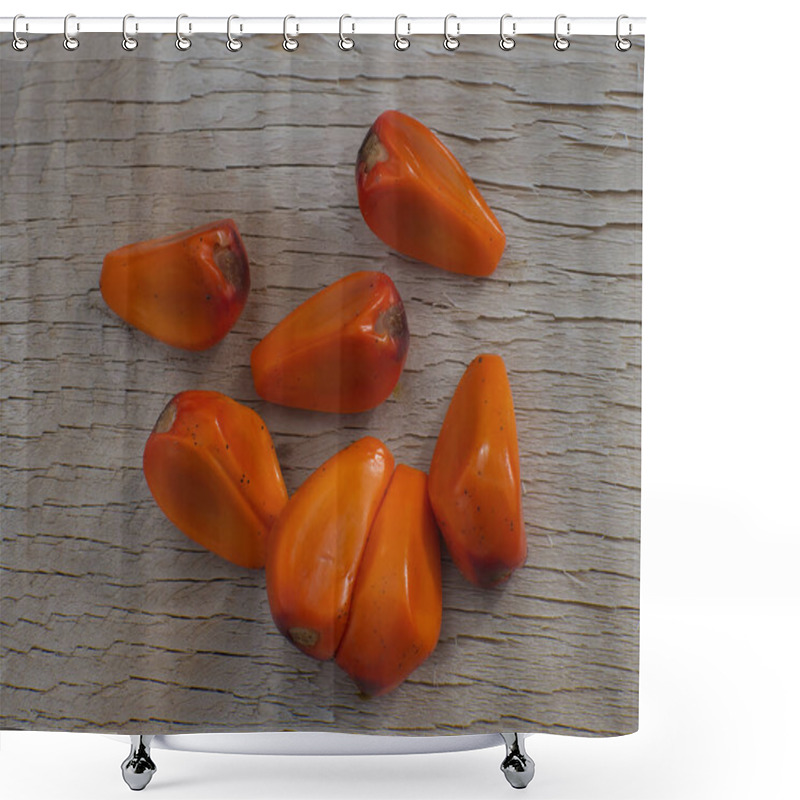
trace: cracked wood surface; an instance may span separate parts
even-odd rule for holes
[[[117,36],[92,35],[76,53],[64,53],[56,36],[35,43],[23,54],[2,48],[2,538],[0,720],[6,728],[132,732],[314,730],[415,734],[518,730],[597,735],[631,732],[637,728],[641,321],[641,106],[643,47],[620,55],[609,38],[575,39],[567,52],[556,54],[548,37],[529,37],[504,54],[493,37],[468,37],[456,53],[445,53],[437,37],[415,37],[410,53],[397,53],[387,37],[361,37],[354,52],[340,53],[333,37],[303,36],[297,54],[282,52],[279,37],[254,37],[235,55],[210,37],[198,37],[190,51],[178,54],[169,36],[142,38],[136,53],[121,54]],[[221,390],[258,411],[269,425],[290,492],[329,455],[364,434],[382,437],[399,461],[426,470],[450,397],[465,367],[476,354],[494,351],[505,357],[516,405],[529,551],[527,563],[501,590],[483,591],[467,585],[444,555],[444,613],[440,642],[431,657],[394,693],[370,702],[361,699],[345,674],[294,650],[271,623],[262,573],[234,567],[198,547],[168,523],[149,496],[141,469],[143,442],[172,394],[191,387]],[[314,291],[349,272],[366,268],[387,271],[405,301],[412,338],[406,367],[393,397],[372,412],[348,416],[305,413],[269,405],[256,397],[249,370],[249,352],[271,326]],[[431,126],[465,166],[507,233],[507,249],[495,274],[479,280],[442,272],[393,253],[370,233],[358,210],[353,174],[356,152],[372,120],[386,108],[399,108]],[[103,255],[124,244],[185,229],[227,215],[237,220],[251,260],[252,289],[242,317],[224,341],[206,353],[180,353],[126,326],[105,307],[97,285]]]

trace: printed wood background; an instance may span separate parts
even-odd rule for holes
[[[117,36],[91,35],[75,53],[64,53],[59,37],[34,38],[24,54],[2,43],[2,603],[0,708],[3,728],[132,732],[319,730],[412,734],[516,730],[601,736],[637,729],[640,463],[642,42],[620,55],[609,38],[574,39],[568,51],[558,54],[547,37],[525,39],[505,54],[494,37],[466,38],[456,53],[445,52],[438,37],[414,37],[410,51],[397,53],[388,37],[360,37],[355,52],[340,53],[334,37],[303,36],[298,52],[286,54],[278,37],[257,37],[233,55],[213,37],[198,37],[188,53],[178,53],[170,36],[142,38],[137,52],[123,53]],[[499,352],[506,360],[517,408],[529,560],[501,590],[483,591],[467,585],[444,555],[444,615],[440,642],[430,659],[395,692],[378,700],[362,700],[344,672],[304,656],[278,634],[270,618],[262,573],[236,567],[199,548],[170,524],[151,500],[140,466],[144,442],[171,395],[191,387],[220,390],[259,411],[273,435],[290,492],[322,461],[363,434],[382,437],[399,461],[426,470],[449,399],[467,363],[481,352]],[[313,292],[351,271],[367,268],[389,272],[405,301],[412,338],[406,368],[394,395],[374,412],[342,417],[277,408],[258,399],[251,382],[248,353],[270,327]],[[359,213],[354,181],[355,154],[372,120],[389,107],[404,110],[434,129],[471,174],[508,234],[507,250],[494,276],[480,280],[447,273],[393,253],[369,231]],[[106,308],[97,286],[103,255],[122,244],[171,233],[228,215],[237,221],[250,256],[253,288],[241,319],[222,344],[204,353],[180,353],[130,328]]]

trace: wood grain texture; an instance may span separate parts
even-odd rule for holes
[[[550,39],[530,37],[505,54],[494,37],[469,37],[454,54],[444,51],[438,38],[416,37],[410,51],[398,54],[386,37],[361,37],[354,52],[340,53],[333,37],[303,36],[297,53],[286,54],[275,37],[253,38],[235,55],[211,37],[199,37],[188,53],[178,53],[169,37],[143,37],[136,53],[122,53],[117,36],[91,35],[76,53],[64,53],[57,36],[33,42],[24,54],[2,44],[2,306],[2,539],[0,719],[4,728],[136,732],[310,730],[421,734],[520,730],[592,735],[622,734],[637,729],[640,470],[642,42],[620,55],[609,38],[576,39],[566,53],[555,53]],[[469,587],[444,556],[444,623],[438,648],[398,690],[379,700],[362,700],[345,674],[298,652],[273,628],[261,572],[240,569],[202,550],[169,524],[151,499],[140,468],[144,441],[170,396],[189,387],[221,390],[261,413],[272,433],[290,492],[325,458],[363,434],[378,435],[402,462],[426,470],[450,397],[466,365],[477,353],[494,351],[505,357],[516,402],[529,550],[528,563],[499,591]],[[271,406],[256,396],[249,371],[249,351],[287,311],[336,278],[361,268],[386,270],[404,298],[412,337],[406,368],[393,397],[372,412],[349,416],[317,415]],[[400,108],[435,129],[469,172],[506,231],[508,246],[496,274],[482,280],[446,273],[392,253],[367,229],[358,210],[354,181],[355,154],[370,123],[386,108]],[[237,220],[252,263],[252,291],[243,315],[223,343],[205,353],[180,353],[126,326],[105,307],[97,285],[103,255],[124,244],[185,229],[226,215]]]

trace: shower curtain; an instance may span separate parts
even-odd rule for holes
[[[237,53],[209,35],[180,52],[171,36],[142,36],[136,51],[122,52],[119,36],[92,34],[70,53],[55,36],[34,40],[24,53],[2,45],[2,538],[0,715],[3,729],[148,733],[230,731],[326,731],[414,735],[520,730],[599,737],[633,732],[638,724],[641,294],[642,41],[619,53],[612,37],[577,37],[560,53],[547,37],[527,36],[505,52],[495,36],[467,36],[453,53],[436,37],[418,37],[402,52],[385,36],[363,36],[345,53],[332,36],[302,35],[297,51],[285,52],[280,37],[252,36]]]

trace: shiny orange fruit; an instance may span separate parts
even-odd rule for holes
[[[355,583],[347,625],[335,657],[336,663],[348,673],[365,695],[378,696],[393,690],[430,655],[438,642],[442,615],[442,594],[439,532],[429,503],[426,473],[400,464],[393,475],[370,532]]]
[[[495,216],[460,163],[430,129],[412,117],[393,110],[382,113],[373,124],[359,150],[356,167],[356,180],[359,204],[364,219],[372,231],[389,246],[416,259],[450,271],[478,276],[490,275],[495,269],[505,248],[506,237]]]
[[[125,321],[153,337],[170,345],[189,350],[204,350],[219,342],[234,325],[246,302],[250,285],[249,262],[236,225],[232,220],[226,219],[177,234],[125,246],[105,255],[100,279],[101,294],[110,308]]]
[[[451,401],[435,447],[429,474],[429,497],[441,532],[454,563],[469,580],[479,586],[492,587],[504,581],[526,560],[527,544],[523,523],[519,453],[512,395],[503,359],[496,355],[481,355],[473,360],[462,377]]]
[[[266,585],[271,612],[277,628],[302,651],[321,660],[332,659],[347,624],[353,588],[370,529],[394,469],[394,457],[385,445],[373,437],[364,437],[335,454],[307,478],[292,496],[276,523],[268,542],[266,565]]]
[[[262,398],[276,404],[310,410],[344,413],[368,410],[382,403],[393,390],[403,369],[409,342],[409,331],[402,301],[392,280],[384,272],[362,271],[346,276],[313,295],[275,326],[251,352],[251,367],[256,390]]]
[[[287,502],[287,493],[271,437],[263,421],[255,412],[226,396],[212,391],[185,391],[175,396],[162,412],[146,443],[143,462],[145,478],[155,500],[167,517],[190,538],[220,556],[240,566],[253,568],[264,567],[267,542],[276,519]]]

